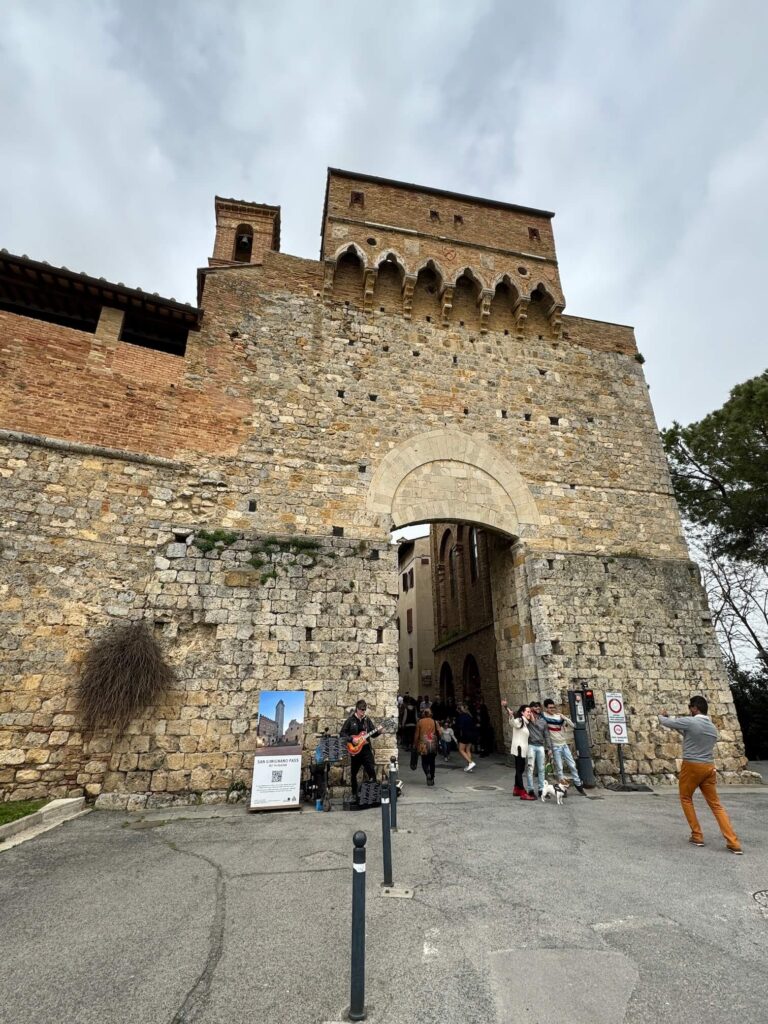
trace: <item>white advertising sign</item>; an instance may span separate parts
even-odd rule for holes
[[[609,738],[612,743],[621,744],[626,744],[628,740],[626,717],[623,696],[620,692],[609,692],[605,693],[609,732]]]
[[[300,798],[301,768],[301,754],[285,754],[257,751],[254,761],[250,806],[250,810],[272,810],[298,807]]]

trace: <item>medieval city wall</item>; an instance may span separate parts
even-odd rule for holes
[[[494,607],[500,676],[511,686],[561,689],[586,668],[572,648],[592,642],[604,616],[592,582],[606,558],[649,569],[626,574],[610,614],[621,651],[607,656],[611,684],[624,689],[638,721],[646,721],[662,695],[709,687],[720,715],[730,712],[711,625],[704,625],[699,583],[692,579],[677,510],[631,329],[573,317],[553,318],[531,300],[524,321],[510,305],[478,304],[457,288],[451,305],[437,292],[409,286],[434,239],[412,235],[403,271],[318,263],[266,251],[260,265],[217,267],[205,273],[200,332],[191,332],[184,358],[119,342],[118,314],[105,310],[95,335],[0,312],[2,487],[3,704],[0,713],[0,781],[4,796],[87,793],[117,799],[220,793],[245,778],[253,736],[253,694],[263,688],[307,689],[311,723],[336,729],[353,699],[364,696],[376,718],[391,713],[397,691],[395,616],[398,566],[386,543],[393,516],[372,511],[366,500],[384,458],[429,432],[448,430],[447,455],[422,465],[397,487],[399,494],[441,492],[451,520],[461,519],[479,479],[450,462],[450,438],[465,439],[512,465],[537,512],[536,524],[495,572]],[[131,724],[125,737],[82,736],[73,697],[78,664],[85,647],[112,621],[145,618],[156,630],[181,679],[166,703]],[[639,635],[659,636],[681,603],[702,613],[682,620],[706,646],[704,659],[669,641],[663,667],[646,665]],[[248,561],[267,537],[309,539],[319,546],[312,556],[278,547],[278,574],[266,579]],[[236,532],[233,544],[203,555],[187,542],[202,528]],[[487,285],[500,270],[491,239],[476,255]],[[357,228],[340,220],[325,227],[342,245]],[[642,590],[656,576],[669,581],[655,605]],[[643,733],[637,772],[658,749],[649,734]],[[559,295],[556,264],[544,253],[548,288]],[[459,266],[472,247],[455,247],[443,257]],[[551,580],[538,579],[547,557],[558,563]],[[68,448],[38,440],[45,437],[72,442]],[[551,655],[553,637],[569,654]],[[383,233],[370,260],[386,251]],[[103,449],[134,452],[128,460]]]

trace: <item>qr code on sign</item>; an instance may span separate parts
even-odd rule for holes
[[[283,771],[281,770],[273,770],[271,774],[272,774],[272,783],[282,783]]]

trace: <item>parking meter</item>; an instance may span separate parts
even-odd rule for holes
[[[595,784],[595,779],[587,726],[586,708],[583,690],[568,690],[568,698],[571,718],[574,723],[574,738],[578,771],[584,785],[592,788]]]

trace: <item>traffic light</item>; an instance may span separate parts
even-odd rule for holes
[[[594,691],[591,689],[586,689],[583,691],[585,711],[593,710],[595,707],[595,702]]]

